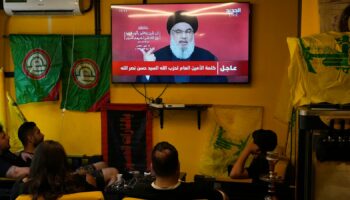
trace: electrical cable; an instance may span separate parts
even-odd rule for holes
[[[147,96],[147,91],[146,84],[144,84],[144,93],[143,93],[139,90],[138,90],[134,84],[131,84],[134,89],[145,98],[145,100],[146,104],[151,103],[155,102],[154,101],[154,99],[150,97]],[[169,85],[170,84],[166,84],[166,85],[162,91],[157,97],[156,99],[158,99],[164,94],[167,89]]]
[[[131,84],[134,89],[146,99],[149,101],[152,101],[152,99],[148,97],[140,91],[138,90],[134,84]]]
[[[61,119],[61,132],[63,132],[64,124],[65,113],[67,101],[69,88],[71,80],[71,72],[73,67],[74,57],[75,39],[75,27],[77,26],[74,26],[73,29],[72,40],[71,57],[71,64],[70,68],[68,72],[68,77],[66,90],[65,95],[65,102],[63,104]]]
[[[285,144],[284,143],[285,148],[284,155],[287,155],[287,149],[289,141],[290,143],[290,150],[289,155],[291,159],[292,157],[291,158],[292,154],[293,149],[292,151],[293,144],[292,139],[293,141],[293,137],[289,135],[292,135],[293,128],[294,124],[293,115],[293,110],[292,110],[288,124],[288,132],[286,137]]]
[[[149,101],[148,103],[146,96],[147,98],[147,91],[146,84],[143,84],[144,88],[145,100],[146,104],[150,103]]]
[[[65,97],[65,101],[63,105],[63,111],[65,110],[68,96],[69,88],[71,80],[71,71],[73,66],[74,58],[74,51],[75,39],[75,35],[73,31],[72,40],[71,56],[71,65],[69,71],[68,79],[67,82],[68,82],[67,85]]]
[[[163,90],[159,95],[157,98],[159,98],[163,95],[167,88],[168,88],[169,84],[166,84],[166,85]]]
[[[295,187],[296,183],[296,179],[295,178],[297,174],[296,170],[297,170],[297,133],[298,135],[297,130],[298,132],[296,125],[297,114],[297,110],[293,107],[292,109],[291,118],[291,124],[290,128],[291,136],[291,150],[290,154],[291,164],[294,165],[294,170],[291,170],[292,175],[291,173],[292,180],[294,176],[294,180],[295,181],[291,182]],[[293,136],[295,137],[292,137]]]

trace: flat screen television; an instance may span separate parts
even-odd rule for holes
[[[250,31],[250,3],[195,3],[191,4],[153,4],[131,5],[111,5],[112,62],[112,83],[249,83],[250,79],[249,51]]]

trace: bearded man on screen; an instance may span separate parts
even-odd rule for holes
[[[213,54],[207,50],[199,47],[195,46],[195,34],[198,29],[198,20],[196,16],[191,15],[187,15],[185,11],[176,11],[176,12],[168,18],[167,23],[167,31],[170,36],[170,45],[164,47],[154,52],[154,48],[147,50],[143,49],[139,49],[143,55],[144,61],[216,61],[217,57]],[[138,82],[159,82],[170,83],[177,82],[175,83],[195,82],[227,82],[227,78],[224,76],[141,76],[136,78]]]

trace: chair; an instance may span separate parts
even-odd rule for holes
[[[223,191],[219,189],[215,189],[220,193],[221,197],[220,200],[229,200],[229,198],[227,194]],[[125,197],[121,200],[145,200],[145,199],[133,197]],[[206,200],[204,199],[195,199],[198,200]]]
[[[11,190],[16,181],[16,179],[1,177],[0,178],[0,199],[3,200],[10,200],[10,198]]]
[[[90,192],[81,192],[77,193],[69,194],[64,195],[57,200],[104,200],[104,196],[103,196],[102,192],[98,191],[94,191]],[[32,196],[30,195],[20,195],[15,199],[18,200],[32,200]],[[41,198],[40,200],[45,200]]]

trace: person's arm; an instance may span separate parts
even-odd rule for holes
[[[92,164],[95,168],[97,170],[105,168],[109,167],[108,166],[108,164],[102,161],[98,162],[96,162]]]
[[[144,61],[156,61],[156,58],[154,53],[152,52],[156,49],[153,47],[149,49],[148,50],[144,48],[138,48],[138,51],[139,49],[141,53],[142,53]]]
[[[6,175],[6,177],[9,178],[17,178],[21,177],[26,176],[29,174],[29,167],[24,167],[12,166],[7,170]]]
[[[21,152],[19,155],[20,158],[25,162],[27,162],[33,159],[33,154],[25,152]]]
[[[96,171],[92,174],[88,173],[85,174],[85,179],[87,183],[96,187],[100,187],[103,185],[108,186],[117,181],[118,170],[115,168],[111,167],[107,167]]]
[[[243,151],[238,158],[231,170],[230,175],[231,178],[249,178],[249,175],[247,170],[245,167],[245,165],[246,161],[250,154],[251,154],[258,151],[259,148],[258,147],[255,143],[250,143],[245,147]]]
[[[88,174],[86,174],[85,179],[86,182],[95,187],[97,186],[96,180],[95,179],[92,175]]]
[[[115,182],[118,179],[117,176],[119,172],[116,168],[110,167],[106,168],[103,168],[102,171],[104,178],[105,181],[107,185],[108,186]]]

